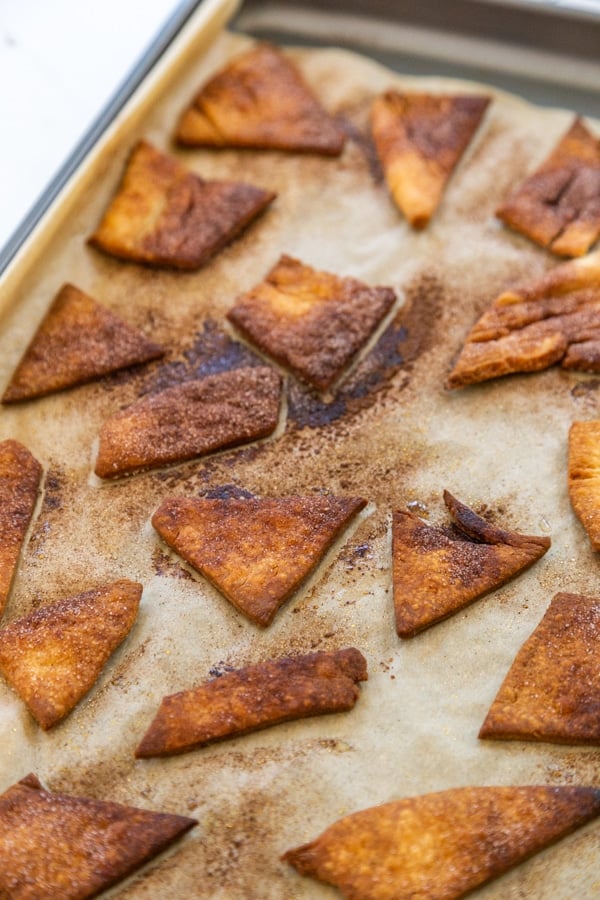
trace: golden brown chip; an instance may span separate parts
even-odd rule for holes
[[[538,740],[569,744],[600,744],[600,698],[598,688],[600,681],[600,599],[560,592],[553,599],[541,622],[519,651],[492,704],[479,733],[479,738]]]
[[[0,671],[25,703],[42,728],[49,729],[66,716],[95,683],[109,657],[127,636],[136,618],[143,585],[122,579],[110,585],[73,596],[38,609],[0,630]]]
[[[13,440],[0,441],[0,617],[2,614],[8,597],[21,550],[36,504],[42,473],[42,466],[23,445]]]
[[[126,806],[112,802],[78,797],[46,791],[32,773],[0,795],[0,897],[15,900],[83,900],[96,896],[144,865],[172,844],[198,823],[196,819]]]
[[[279,608],[289,599],[353,518],[367,504],[363,498],[310,495],[312,496],[268,499],[167,498],[152,517],[152,524],[166,543],[209,580],[244,614],[259,625],[266,626],[270,624]]]
[[[348,648],[343,650],[318,652],[301,656],[272,660],[227,673],[190,690],[177,693],[163,698],[160,708],[135,753],[138,758],[172,755],[201,747],[214,742],[242,735],[291,720],[345,711],[353,708],[359,696],[358,682],[367,680],[366,660],[356,648]]]
[[[600,420],[574,422],[569,430],[568,484],[569,496],[574,510],[586,531],[594,550],[600,551]]]
[[[550,844],[569,834],[600,814],[600,790],[589,787],[520,786],[516,787],[466,787],[408,798],[363,810],[337,821],[315,840],[285,853],[282,859],[295,867],[300,874],[311,876],[339,888],[345,896],[354,900],[453,900],[500,875]]]
[[[570,128],[544,163],[516,189],[497,211],[496,215],[508,225],[558,255],[579,256],[584,255],[600,235],[600,139],[593,137],[580,118],[576,118]]]
[[[86,382],[122,368],[142,363],[163,356],[163,348],[147,339],[143,334],[74,286],[67,284],[61,288],[16,369],[2,399],[5,404],[38,397]]]
[[[584,258],[566,262],[535,280],[501,294],[473,327],[466,340],[465,345],[447,381],[447,387],[455,388],[518,372],[540,371],[556,363],[567,369],[600,372],[600,250]]]
[[[338,156],[344,147],[345,132],[317,101],[293,64],[273,46],[260,44],[237,57],[205,84],[183,115],[177,128],[176,137],[180,144],[191,146],[234,147],[309,152]]]
[[[247,339],[297,376],[320,390],[329,389],[341,376],[391,308],[396,298],[395,291],[386,287],[370,287],[354,278],[343,278],[311,268],[284,254],[261,283],[238,299],[227,317]]]
[[[271,368],[261,366],[243,368],[208,376],[201,380],[187,382],[146,397],[107,420],[102,427],[95,471],[100,478],[113,478],[144,469],[159,467],[266,437],[275,430],[279,416],[281,392],[281,376]]]
[[[461,95],[451,96],[424,94],[406,94],[391,89],[374,101],[371,114],[372,133],[389,189],[396,204],[414,228],[424,228],[439,205],[448,180],[477,129],[490,101],[488,97]]]
[[[407,638],[455,613],[473,601],[498,588],[530,566],[548,551],[551,542],[549,537],[528,536],[498,528],[480,517],[446,491],[443,498],[454,523],[454,529],[430,526],[410,512],[396,511],[393,517],[393,585],[396,626],[399,636]]]
[[[192,269],[200,267],[231,241],[272,202],[276,194],[246,183],[221,181],[207,181],[189,171],[174,158],[161,153],[143,140],[135,148],[130,158],[121,184],[96,231],[89,239],[90,244],[114,256],[150,265]]]

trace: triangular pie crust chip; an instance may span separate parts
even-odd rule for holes
[[[164,354],[163,348],[147,339],[144,335],[73,285],[67,284],[61,288],[18,365],[2,398],[4,404],[30,399],[84,383],[120,369],[158,358]]]
[[[337,538],[366,503],[363,498],[310,495],[311,496],[259,499],[167,498],[152,517],[152,524],[166,543],[203,575],[248,618],[262,626],[269,625],[280,607],[285,603],[314,569]]]
[[[291,720],[346,711],[353,708],[359,696],[358,682],[368,680],[365,658],[356,648],[347,648],[267,661],[224,674],[195,688],[164,697],[156,715],[136,751],[136,757],[143,758],[172,755],[199,748],[211,743],[239,736]]]
[[[39,900],[45,898],[56,900],[84,900],[97,896],[147,863],[170,846],[197,823],[196,819],[131,807],[113,802],[77,797],[45,790],[35,775],[29,775],[0,795],[0,896],[16,900]]]
[[[36,505],[42,473],[42,466],[23,445],[13,440],[0,441],[0,617],[6,604],[24,540]]]
[[[488,97],[463,95],[451,96],[401,92],[390,90],[374,100],[371,115],[371,130],[389,189],[396,204],[414,228],[420,229],[426,226],[440,203],[448,181],[478,127],[490,101]]]
[[[189,146],[234,147],[320,153],[328,155],[339,155],[344,147],[345,134],[342,128],[320,105],[293,64],[276,48],[267,44],[259,44],[236,58],[204,85],[180,120],[176,134],[178,143]]]
[[[520,786],[516,787],[474,787],[458,788],[404,799],[360,811],[337,821],[313,841],[285,853],[282,859],[295,867],[300,874],[310,876],[339,888],[344,896],[358,900],[453,900],[499,876],[511,868],[600,815],[600,790],[589,787],[559,786]]]
[[[429,525],[410,512],[398,511],[393,514],[393,585],[396,626],[399,636],[407,638],[452,615],[477,599],[498,588],[530,566],[548,551],[551,543],[549,536],[528,536],[498,528],[480,517],[445,490],[444,500],[455,526],[454,530]]]
[[[600,552],[600,420],[591,420],[573,422],[569,431],[568,446],[568,488],[571,504],[576,514],[587,533],[593,549]]]
[[[207,181],[189,171],[175,158],[161,153],[143,140],[133,149],[121,184],[96,231],[88,240],[91,245],[117,257],[153,266],[198,269],[231,241],[272,202],[276,194],[246,183],[223,181]]]
[[[600,235],[600,139],[593,136],[580,118],[576,118],[570,128],[543,164],[517,188],[499,208],[495,214],[508,225],[557,255],[568,256],[583,256]]]
[[[143,585],[127,580],[121,580],[107,586],[76,595],[37,609],[0,630],[0,671],[23,701],[42,728],[49,729],[62,720],[94,685],[109,657],[125,638],[135,622]]]
[[[502,293],[473,327],[466,340],[465,345],[447,381],[447,387],[455,388],[514,373],[539,371],[557,363],[566,369],[600,373],[600,250],[588,256],[561,264],[533,281]]]
[[[480,738],[544,741],[569,744],[600,744],[600,701],[598,695],[600,680],[600,599],[567,593],[559,593],[553,599],[541,622],[519,651],[495,698],[479,733]]]
[[[106,421],[101,430],[95,472],[101,478],[111,478],[187,460],[216,451],[229,448],[268,436],[276,429],[279,416],[282,379],[272,368],[257,365],[208,376],[201,380],[187,382],[143,398]]]
[[[386,287],[371,287],[355,279],[316,270],[284,254],[261,283],[239,298],[227,317],[249,341],[300,378],[321,391],[329,389],[337,382],[387,314],[396,300],[395,291]]]

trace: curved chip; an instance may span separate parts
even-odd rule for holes
[[[576,514],[587,533],[593,549],[600,552],[600,420],[574,421],[569,431],[568,444],[568,487],[571,504]]]

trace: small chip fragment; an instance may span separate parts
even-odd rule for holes
[[[6,604],[24,540],[36,505],[42,473],[42,466],[21,443],[10,439],[0,442],[0,617]]]
[[[82,900],[97,896],[147,863],[170,846],[197,823],[196,819],[126,806],[113,802],[84,798],[45,790],[36,776],[32,773],[0,795],[0,896],[12,900]]]
[[[152,518],[152,524],[164,541],[211,582],[238,609],[254,622],[264,627],[271,623],[276,613],[320,562],[329,548],[358,512],[367,505],[363,498],[312,495],[303,497],[228,499],[174,497],[165,499]]]
[[[490,102],[489,97],[462,95],[451,96],[416,93],[406,93],[390,90],[374,100],[371,113],[371,128],[377,152],[381,162],[389,189],[396,204],[414,228],[421,229],[427,225],[440,203],[449,178],[473,137]]]
[[[301,656],[272,660],[227,673],[190,690],[164,697],[155,717],[134,754],[139,758],[173,755],[201,747],[214,742],[239,736],[291,720],[345,711],[353,708],[360,694],[358,683],[368,679],[366,660],[356,648],[318,652]]]
[[[543,164],[517,188],[499,208],[495,214],[508,225],[557,255],[566,256],[583,256],[600,236],[600,139],[591,134],[581,119],[577,116],[572,125]]]
[[[448,491],[444,491],[444,500],[454,524],[453,528],[435,527],[427,524],[411,512],[397,511],[393,513],[393,589],[397,632],[400,637],[408,638],[450,616],[473,601],[498,588],[526,569],[547,552],[551,543],[548,536],[528,536],[504,530],[489,523],[453,497]]]
[[[187,382],[143,398],[106,421],[101,430],[95,472],[100,478],[113,478],[139,471],[183,461],[219,450],[226,449],[270,435],[277,426],[280,408],[282,379],[278,373],[265,365],[238,369],[208,376],[200,380]]]
[[[182,116],[177,128],[176,139],[180,144],[190,146],[231,147],[307,152],[338,156],[345,144],[345,134],[342,128],[320,105],[291,61],[275,47],[267,44],[259,44],[237,57],[205,84]]]
[[[600,372],[600,250],[583,258],[563,263],[533,281],[501,294],[473,327],[466,340],[465,345],[447,381],[448,388],[457,388],[513,373],[539,371],[559,363],[563,368],[591,372]]]
[[[129,633],[135,621],[142,592],[142,585],[128,580],[120,580],[110,585],[85,592],[37,609],[0,630],[0,671],[28,707],[31,713],[43,729],[48,730],[62,720],[94,685],[108,659]]]
[[[600,599],[567,593],[557,593],[540,623],[519,651],[495,698],[479,733],[479,738],[543,741],[565,744],[600,744],[600,699],[598,689],[600,682]]]
[[[61,288],[18,365],[2,398],[4,405],[42,396],[93,380],[111,372],[158,358],[164,354],[163,348],[147,339],[143,334],[73,285],[67,284]]]
[[[321,391],[331,388],[340,378],[396,301],[395,291],[387,287],[371,287],[353,278],[344,278],[314,269],[287,255],[283,255],[261,283],[237,299],[227,317],[249,341],[304,381]]]
[[[337,821],[312,842],[286,852],[282,858],[299,872],[335,886],[350,900],[453,900],[499,876],[511,868],[600,815],[600,790],[590,787],[568,786],[513,786],[507,787],[464,787],[403,799],[360,811]]]
[[[141,141],[133,150],[121,184],[96,231],[88,240],[91,245],[117,257],[153,266],[198,269],[230,242],[274,200],[274,193],[246,183],[222,181],[207,181],[189,171],[176,159],[160,152],[147,142]]]
[[[568,485],[569,495],[573,509],[587,533],[594,551],[600,551],[600,420],[574,421],[569,431],[568,446]]]

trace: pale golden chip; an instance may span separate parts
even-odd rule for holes
[[[354,278],[344,278],[314,269],[284,254],[261,283],[237,299],[227,317],[249,341],[300,378],[320,390],[327,390],[339,379],[391,308],[396,298],[395,291],[386,287],[370,287]]]
[[[181,144],[191,146],[234,147],[309,152],[331,155],[340,155],[346,138],[343,129],[321,106],[305,83],[296,67],[276,48],[267,44],[259,44],[236,58],[207,82],[184,113],[178,125],[176,139]]]
[[[121,184],[98,228],[89,239],[90,244],[114,256],[150,265],[190,269],[197,269],[229,243],[272,202],[276,194],[242,182],[208,181],[189,171],[175,158],[161,153],[144,140],[133,149]]]
[[[329,548],[354,517],[367,504],[363,498],[311,495],[311,496],[260,499],[167,498],[152,517],[152,524],[166,543],[217,587],[240,611],[257,624],[266,626],[270,624],[279,608],[287,601],[319,563]]]
[[[600,420],[573,422],[569,431],[568,446],[568,485],[569,495],[573,509],[587,533],[594,550],[600,551]]]

